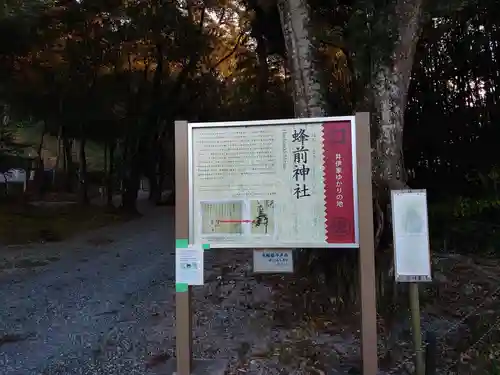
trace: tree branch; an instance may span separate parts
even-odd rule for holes
[[[230,52],[220,59],[214,66],[210,68],[210,72],[212,72],[225,61],[231,57],[244,42],[248,39],[248,35],[246,33],[242,32],[243,33],[240,33],[234,46],[233,47]]]

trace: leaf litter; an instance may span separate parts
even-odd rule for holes
[[[208,256],[207,263],[211,265],[206,272],[206,283],[204,287],[194,289],[194,310],[195,318],[194,349],[196,358],[227,358],[230,362],[229,375],[238,374],[335,374],[360,373],[360,313],[357,307],[340,312],[335,309],[332,296],[314,289],[309,281],[296,275],[261,275],[252,273],[251,250],[215,250]],[[498,286],[500,277],[495,274],[495,260],[447,255],[436,256],[434,282],[421,286],[422,329],[424,333],[431,331],[436,333],[438,340],[439,373],[457,361],[463,366],[464,356],[460,351],[466,351],[471,342],[488,328],[484,316],[493,318],[499,306],[496,294],[491,295]],[[386,326],[387,319],[378,316],[379,354],[383,374],[404,374],[412,370],[411,326],[403,293],[397,314],[390,326]],[[473,368],[481,368],[478,362],[484,354],[477,352],[466,362]],[[387,335],[389,331],[397,331],[396,347],[387,347]],[[480,322],[471,318],[463,319],[475,309],[479,310],[471,315],[483,316]],[[391,355],[389,360],[385,360],[389,351]]]

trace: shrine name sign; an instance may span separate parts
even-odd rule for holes
[[[322,248],[326,247],[339,248],[358,247],[359,241],[357,209],[358,200],[357,185],[355,116],[303,119],[209,123],[188,123],[189,205],[189,234],[191,243],[207,243],[212,248]]]

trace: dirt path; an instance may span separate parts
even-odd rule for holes
[[[55,374],[144,375],[161,374],[163,362],[174,354],[174,283],[173,212],[171,208],[153,208],[141,219],[101,230],[66,243],[38,245],[2,250],[0,261],[0,373],[7,375]],[[289,351],[297,343],[305,352],[301,354],[307,358],[312,342],[293,327],[284,327],[278,320],[271,287],[257,280],[251,270],[251,250],[218,250],[207,253],[205,272],[206,286],[195,289],[194,298],[195,319],[194,352],[195,357],[230,359],[231,374],[281,374],[285,367],[297,368],[305,364],[295,361],[296,351]],[[322,362],[327,363],[332,341],[347,348],[345,340],[338,334],[319,337],[315,351],[327,353]],[[289,370],[288,374],[304,373]]]
[[[172,208],[150,208],[142,219],[99,230],[69,242],[0,250],[0,375],[135,375],[160,375],[164,361],[174,355],[174,229]],[[225,358],[231,361],[228,374],[345,375],[359,358],[359,339],[356,332],[358,324],[344,323],[330,311],[325,316],[303,321],[297,315],[299,298],[281,298],[294,280],[294,276],[283,276],[271,283],[252,273],[252,253],[248,250],[214,250],[206,253],[205,286],[194,288],[194,356],[204,358]],[[499,280],[495,273],[496,263],[478,263],[460,258],[446,257],[436,263],[436,285],[423,295],[423,329],[435,331],[443,341],[451,340],[446,347],[458,347],[454,336],[465,337],[462,322],[479,303],[470,303],[477,298],[487,303],[477,311],[494,321],[489,311],[496,311],[495,296],[485,297],[498,290]],[[405,358],[412,343],[407,334],[397,341]],[[445,365],[457,361],[457,354],[455,350],[441,360]],[[410,322],[404,321],[404,332],[408,331]],[[452,306],[453,314],[445,310]],[[387,373],[397,375],[400,371]]]
[[[174,272],[173,226],[171,209],[157,207],[144,218],[109,229],[105,229],[68,243],[37,245],[22,249],[10,249],[9,255],[16,252],[18,256],[17,265],[26,265],[20,269],[14,265],[0,276],[0,373],[16,375],[41,374],[133,374],[136,367],[143,369],[146,359],[158,349],[141,341],[146,333],[143,329],[156,319],[166,319],[172,321],[173,284]],[[110,371],[105,371],[108,364],[112,364]]]

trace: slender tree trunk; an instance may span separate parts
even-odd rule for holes
[[[162,201],[162,195],[165,188],[166,166],[166,158],[164,145],[163,140],[162,138],[159,142],[160,143],[158,153],[158,183],[159,197],[158,202]]]
[[[327,110],[315,57],[316,52],[311,39],[310,15],[307,0],[278,0],[278,6],[281,24],[285,41],[288,64],[290,71],[293,90],[294,104],[295,117],[318,117],[326,115]]]
[[[264,36],[259,32],[256,38],[257,40],[257,46],[256,51],[258,59],[258,92],[260,109],[262,113],[266,113],[268,108],[267,101],[267,94],[269,83],[269,67],[267,59],[268,58],[267,47]]]
[[[40,133],[40,138],[37,149],[37,154],[40,159],[43,157],[42,154],[44,143],[45,137],[47,130],[47,125],[45,121],[44,122],[44,123],[41,134]]]
[[[78,193],[79,203],[85,205],[89,203],[88,192],[87,174],[86,147],[86,139],[83,135],[80,140],[79,157],[79,188]]]
[[[53,184],[55,185],[57,181],[57,176],[59,171],[61,156],[62,152],[62,143],[61,141],[62,127],[59,127],[57,139],[57,152],[55,165],[53,177]]]
[[[121,208],[125,211],[133,213],[137,212],[137,208],[136,204],[140,185],[140,165],[138,155],[139,142],[135,142],[128,136],[124,143],[123,162],[124,169],[122,179],[122,199]],[[131,143],[135,143],[132,146]]]
[[[37,182],[39,197],[42,198],[45,193],[48,186],[48,182],[45,173],[44,163],[43,156],[43,149],[46,131],[47,131],[47,125],[45,121],[44,122],[42,132],[40,136],[40,140],[37,149],[37,158],[38,156],[37,165],[37,170],[35,173],[35,178],[38,177]]]
[[[73,192],[74,169],[73,162],[73,154],[72,149],[73,141],[63,134],[64,159],[66,170],[66,192]]]
[[[107,141],[104,143],[103,158],[104,156],[103,171],[105,176],[107,176],[108,172],[108,154],[109,144]]]
[[[122,204],[122,209],[128,212],[132,212],[133,213],[137,212],[137,202],[138,192],[140,185],[140,175],[138,166],[136,161],[131,161],[127,168],[126,175],[123,181]]]
[[[109,166],[107,170],[106,182],[107,204],[110,207],[114,207],[113,201],[114,183],[114,172],[115,168],[114,157],[116,144],[113,140],[109,145]]]
[[[66,175],[68,170],[68,165],[67,161],[65,143],[65,139],[64,135],[61,139],[61,147],[63,166],[63,171]]]
[[[154,144],[150,152],[149,157],[150,161],[145,167],[146,176],[149,182],[149,195],[148,199],[152,202],[158,202],[160,197],[159,185],[158,176],[159,153],[158,136],[155,136]]]

